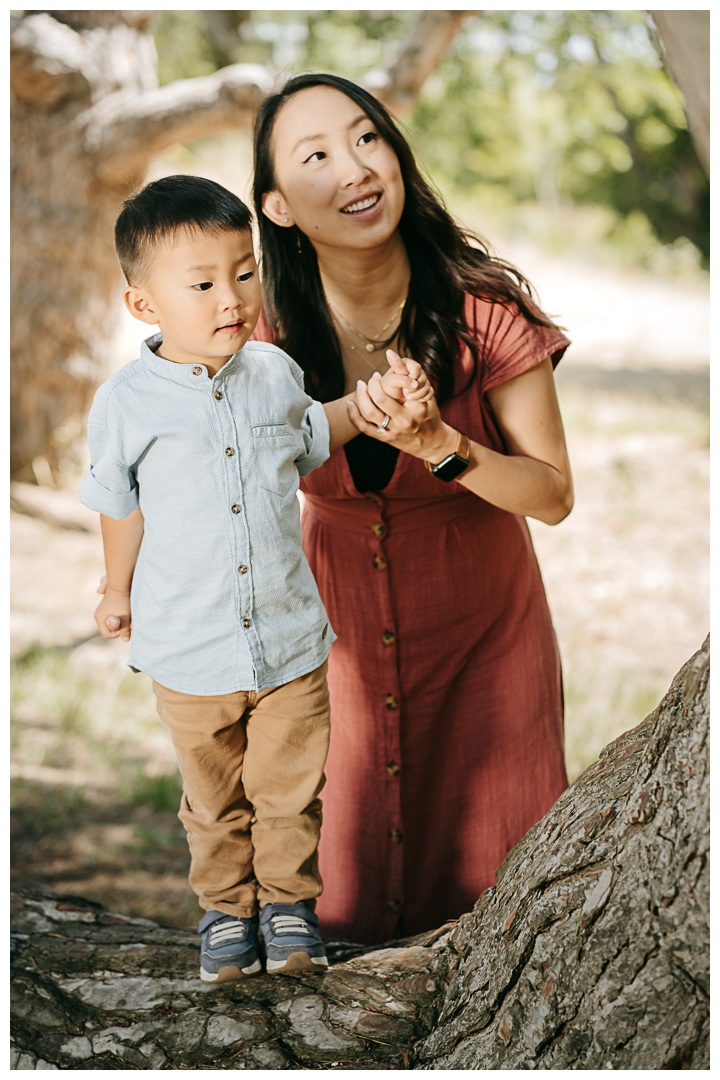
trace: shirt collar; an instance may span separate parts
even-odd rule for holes
[[[164,377],[179,383],[204,389],[216,385],[228,374],[237,369],[242,357],[242,350],[234,354],[211,380],[206,366],[200,363],[196,365],[175,363],[157,355],[156,351],[162,343],[162,334],[159,332],[142,341],[140,357],[151,370]],[[195,374],[198,368],[202,371],[200,375]]]

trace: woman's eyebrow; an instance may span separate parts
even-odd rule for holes
[[[325,133],[318,133],[309,136],[305,136],[298,141],[293,148],[292,153],[305,143],[314,141],[324,137]],[[352,121],[347,126],[347,130],[351,130],[363,122],[370,122],[368,116],[362,112]]]

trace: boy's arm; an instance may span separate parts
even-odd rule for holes
[[[104,515],[100,515],[107,579],[106,591],[95,613],[95,619],[101,634],[105,639],[121,637],[125,642],[130,640],[131,628],[130,589],[144,530],[143,512],[138,508],[120,521]]]

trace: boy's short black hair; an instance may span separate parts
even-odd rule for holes
[[[117,254],[128,284],[146,283],[151,267],[151,249],[163,238],[183,228],[214,232],[221,231],[245,231],[251,228],[253,218],[250,209],[235,195],[220,185],[206,178],[186,175],[173,175],[150,183],[125,201],[115,224],[115,243]]]

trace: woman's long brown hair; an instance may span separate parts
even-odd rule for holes
[[[413,356],[436,382],[440,402],[466,389],[455,387],[454,366],[464,344],[472,351],[474,376],[482,355],[482,345],[468,329],[465,319],[465,294],[507,305],[515,304],[529,321],[548,328],[555,325],[534,306],[532,286],[514,266],[491,255],[485,242],[457,224],[421,174],[409,145],[384,106],[363,88],[343,78],[327,74],[303,74],[291,78],[279,92],[265,99],[257,114],[254,131],[254,202],[260,232],[265,316],[275,335],[276,343],[293,357],[305,372],[309,392],[323,402],[343,395],[345,382],[340,345],[323,290],[314,247],[296,225],[288,229],[275,225],[262,213],[262,195],[277,188],[274,166],[273,128],[280,109],[291,96],[310,87],[327,86],[342,92],[360,107],[397,155],[405,188],[405,205],[398,227],[408,254],[411,272],[409,291],[398,334],[403,350]]]

